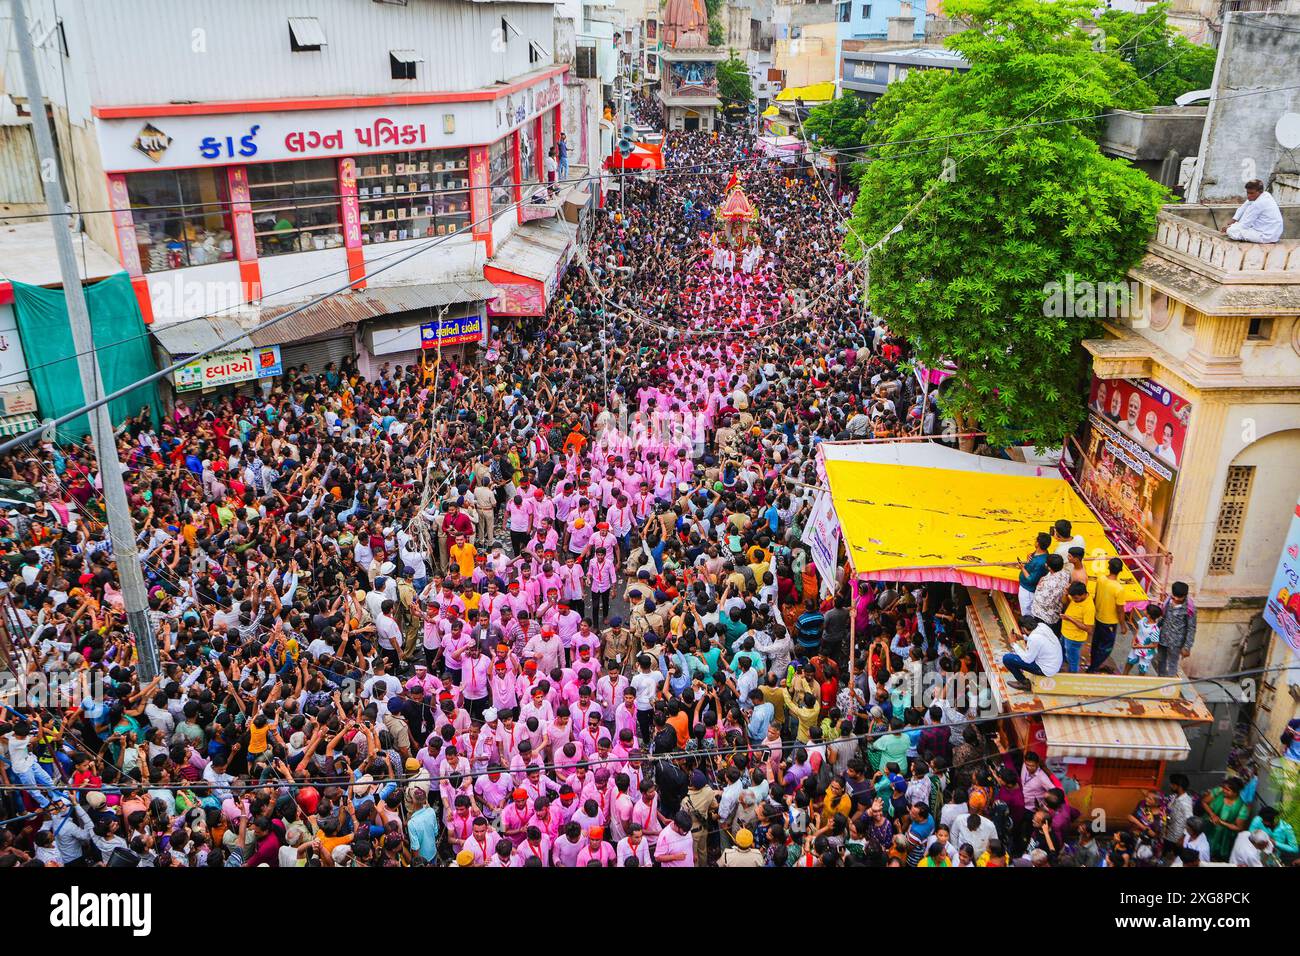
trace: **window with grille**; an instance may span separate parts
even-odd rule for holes
[[[1233,465],[1229,467],[1211,548],[1209,570],[1210,574],[1230,574],[1234,571],[1256,466],[1248,465]]]

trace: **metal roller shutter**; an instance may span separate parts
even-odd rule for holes
[[[332,362],[338,367],[344,359],[355,354],[352,335],[290,345],[282,345],[281,350],[283,368],[297,368],[306,363],[309,374],[315,375],[323,372],[326,365]]]

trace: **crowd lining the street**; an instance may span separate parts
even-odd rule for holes
[[[392,866],[933,867],[1194,865],[1214,859],[1257,865],[1295,859],[1295,833],[1271,811],[1253,812],[1254,782],[1234,777],[1198,796],[1177,776],[1100,834],[1068,804],[1062,782],[1035,753],[1004,752],[976,700],[946,692],[916,700],[916,673],[951,678],[980,669],[964,625],[961,588],[868,586],[854,604],[845,577],[823,582],[802,539],[818,483],[817,442],[939,433],[937,405],[904,366],[908,346],[866,313],[842,246],[845,203],[811,171],[759,158],[748,133],[668,133],[665,176],[623,181],[542,318],[500,319],[487,355],[360,376],[354,365],[287,371],[268,395],[180,401],[161,424],[143,412],[119,433],[163,672],[147,684],[138,679],[89,439],[53,441],[10,456],[0,470],[41,490],[37,505],[11,511],[0,526],[7,625],[25,669],[55,681],[69,703],[0,717],[0,866]],[[1068,550],[1057,568],[1051,540],[1027,559],[1021,597],[1031,652],[1006,666],[1043,674],[1052,656],[1039,624],[1072,670],[1082,659],[1070,623]],[[760,214],[748,256],[719,256],[718,209],[733,171]],[[1110,658],[1086,622],[1093,660]]]

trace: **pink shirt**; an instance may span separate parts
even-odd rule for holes
[[[658,816],[658,795],[656,794],[649,805],[642,800],[636,804],[632,812],[632,822],[641,824],[646,839],[653,845],[662,829]]]
[[[608,843],[602,841],[594,845],[589,842],[579,852],[576,859],[576,866],[581,867],[587,866],[590,861],[594,859],[598,860],[601,866],[609,867],[615,858],[615,849]]]
[[[583,568],[576,563],[572,565],[563,565],[558,569],[557,576],[560,582],[560,597],[564,600],[581,600],[583,596]]]
[[[630,844],[630,838],[626,837],[619,841],[617,849],[617,862],[619,866],[623,866],[626,859],[635,855],[641,867],[651,867],[650,845],[649,841],[642,837],[634,851]]]
[[[495,857],[495,849],[501,838],[497,832],[489,827],[480,839],[471,832],[462,849],[469,850],[473,856],[475,865],[482,866]]]
[[[480,799],[480,805],[490,810],[493,816],[499,813],[503,808],[509,797],[508,780],[504,775],[497,775],[498,779],[494,781],[489,775],[484,774],[477,778],[475,785],[475,790]]]
[[[537,857],[541,862],[542,866],[550,867],[550,855],[551,839],[547,834],[543,833],[536,844],[526,839],[521,843],[517,845],[516,852],[521,861],[526,861],[530,857]]]
[[[582,622],[582,617],[573,609],[558,612],[555,625],[563,647],[569,647],[577,633]]]
[[[491,662],[481,654],[477,657],[464,657],[460,663],[460,690],[464,695],[466,700],[482,700],[491,690],[487,681],[487,676],[491,670]]]
[[[580,554],[586,547],[594,532],[595,516],[589,509],[585,511],[576,511],[571,513],[566,524],[569,532],[569,550],[575,554]],[[583,520],[583,526],[579,528],[575,525],[578,520]]]
[[[577,858],[587,839],[584,833],[576,842],[570,841],[567,836],[557,839],[553,844],[552,852],[553,860],[553,865],[563,867],[575,867],[577,863]]]
[[[590,579],[592,592],[602,593],[611,590],[615,583],[617,576],[617,566],[612,556],[607,556],[603,561],[595,557],[591,560],[588,573]]]
[[[655,850],[655,858],[659,860],[662,867],[694,867],[694,850],[691,832],[679,833],[674,825],[663,830],[659,836]],[[665,860],[664,856],[684,853],[684,858],[680,860]]]
[[[532,510],[527,499],[521,505],[516,505],[513,499],[506,504],[507,526],[510,531],[519,532],[530,531]]]
[[[538,528],[542,522],[548,522],[554,519],[556,512],[556,507],[555,503],[546,497],[539,498],[534,498],[533,505],[533,525],[534,529]]]
[[[527,828],[533,822],[534,814],[530,805],[526,804],[521,812],[513,801],[502,810],[503,836],[511,840],[517,848],[524,840],[524,834]]]

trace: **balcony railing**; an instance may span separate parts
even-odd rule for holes
[[[1282,206],[1284,230],[1281,241],[1266,244],[1234,241],[1219,231],[1230,222],[1236,207],[1229,205],[1174,205],[1163,207],[1158,216],[1156,233],[1149,246],[1152,252],[1184,263],[1219,279],[1300,283],[1300,206]]]

